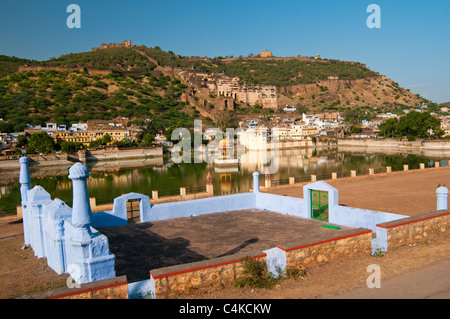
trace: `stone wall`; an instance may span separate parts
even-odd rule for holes
[[[67,154],[57,154],[53,155],[28,155],[29,161],[29,165],[32,166],[38,165],[42,167],[45,166],[51,166],[72,165],[75,163],[69,160]],[[15,170],[20,167],[17,156],[11,159],[7,158],[0,158],[0,168],[7,170]]]
[[[386,249],[405,245],[437,236],[442,233],[446,232],[449,227],[450,221],[450,212],[446,210],[440,210],[442,211],[437,211],[390,222],[377,225],[380,229],[380,230],[376,232],[385,237],[387,244]]]
[[[57,67],[45,66],[30,66],[24,65],[26,66],[19,66],[18,68],[18,72],[29,72],[49,71],[51,70],[59,72],[74,72],[76,71],[85,72],[91,75],[107,75],[112,73],[112,70],[101,70],[82,68]]]
[[[37,166],[42,167],[53,166],[72,165],[78,161],[82,162],[119,160],[143,158],[147,158],[151,157],[155,158],[159,158],[163,156],[163,151],[162,147],[137,148],[121,149],[115,147],[111,147],[106,149],[84,150],[68,155],[64,154],[44,155],[32,155],[28,156],[30,166]],[[20,166],[16,156],[11,159],[6,159],[0,158],[0,168],[2,169],[9,170],[18,169]]]
[[[367,255],[372,253],[372,231],[363,228],[344,231],[337,230],[335,234],[330,235],[317,242],[312,243],[305,240],[284,245],[277,247],[286,252],[286,268],[300,266],[310,267],[321,263],[344,258],[349,258],[360,255]]]
[[[344,139],[338,139],[338,146],[355,147],[383,148],[399,148],[405,150],[421,149],[428,150],[450,150],[450,140],[425,140],[419,139],[415,141],[408,141],[397,139],[364,139],[346,138]]]
[[[70,287],[65,287],[45,292],[29,295],[25,295],[18,298],[19,299],[128,299],[128,284],[126,276],[121,276],[108,279],[102,280],[85,284],[81,284],[79,287],[68,288]]]
[[[270,271],[277,277],[285,268],[301,266],[311,267],[321,263],[341,259],[350,258],[354,256],[371,254],[372,231],[362,228],[345,231],[337,230],[321,240],[313,243],[308,239],[278,246],[264,251],[245,252],[232,255],[203,261],[156,269],[150,271],[152,283],[152,299],[171,298],[195,290],[210,290],[225,284],[233,283],[243,272],[243,264],[242,259],[246,257],[257,258],[267,263]]]
[[[186,293],[193,289],[197,290],[206,290],[219,287],[220,285],[234,282],[243,272],[243,265],[242,258],[247,257],[256,258],[265,261],[266,254],[260,251],[241,253],[223,257],[197,262],[162,268],[150,271],[151,278],[154,283],[154,298],[160,299],[169,298],[181,294]]]
[[[103,149],[97,149],[83,150],[78,152],[78,159],[81,161],[100,161],[115,160],[135,158],[156,157],[163,157],[163,151],[162,147],[152,148],[154,147],[144,148],[137,148],[121,149],[114,147]]]

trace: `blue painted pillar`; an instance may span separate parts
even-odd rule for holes
[[[69,170],[69,177],[73,182],[73,196],[72,219],[72,226],[79,228],[87,228],[90,226],[92,213],[91,209],[90,204],[86,181],[89,176],[89,172],[88,167],[80,163],[75,163]]]
[[[436,191],[437,199],[437,210],[447,210],[448,208],[448,200],[447,202],[448,197],[448,193],[449,193],[448,189],[444,186],[439,186]]]
[[[253,175],[253,192],[260,192],[259,181],[259,174],[258,172],[254,172]]]
[[[77,283],[85,283],[115,277],[115,255],[111,254],[107,237],[103,235],[91,226],[91,221],[92,213],[90,205],[86,181],[89,176],[89,172],[88,167],[80,163],[77,163],[69,169],[69,177],[73,182],[73,202],[71,223],[64,223],[64,229],[66,248],[66,261],[65,263],[67,271]]]
[[[27,202],[27,191],[30,190],[30,181],[29,164],[29,159],[26,157],[20,157],[19,161],[20,165],[20,170],[19,181],[21,185],[20,189],[21,195],[21,199],[22,205],[26,204]]]
[[[28,200],[28,195],[27,193],[30,188],[30,176],[28,162],[29,164],[29,159],[26,157],[20,157],[19,161],[20,165],[20,170],[19,181],[21,185],[20,188],[21,198],[22,212],[22,216],[24,232],[24,241],[25,245],[31,245],[30,213],[30,209],[28,204],[27,206]]]

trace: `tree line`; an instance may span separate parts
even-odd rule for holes
[[[408,137],[408,139],[412,140],[416,138],[440,138],[444,135],[444,131],[441,128],[441,121],[427,112],[419,112],[413,111],[399,118],[391,118],[382,123],[379,127],[379,135],[386,138],[390,137],[395,138]]]

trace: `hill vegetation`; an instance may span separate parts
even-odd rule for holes
[[[17,72],[18,70],[19,65],[27,64],[32,65],[36,65],[41,64],[37,61],[13,57],[2,55],[0,55],[0,78],[9,75],[9,74]],[[44,62],[41,63],[44,64]]]
[[[60,56],[59,58],[49,60],[44,64],[47,66],[57,66],[73,68],[78,68],[82,67],[101,70],[128,71],[135,71],[146,72],[154,69],[156,65],[134,50],[132,50],[125,48],[112,48],[105,50],[99,50],[94,52],[72,53]]]
[[[25,124],[42,125],[49,121],[61,124],[69,124],[92,119],[111,119],[118,116],[129,117],[137,122],[149,118],[154,120],[153,124],[161,131],[176,126],[192,128],[194,118],[202,118],[213,125],[211,118],[221,118],[212,114],[213,110],[202,109],[205,99],[213,99],[217,97],[206,97],[190,96],[189,103],[185,97],[198,89],[190,83],[183,83],[166,70],[174,68],[185,68],[191,70],[222,73],[231,77],[237,76],[244,84],[274,85],[278,87],[278,103],[280,107],[286,104],[295,105],[299,110],[317,112],[327,110],[344,111],[348,108],[354,108],[369,118],[379,112],[392,111],[400,114],[405,110],[424,102],[429,104],[429,110],[438,110],[437,105],[400,87],[397,83],[367,68],[359,63],[333,60],[259,59],[187,58],[156,48],[140,45],[129,48],[112,48],[90,52],[72,53],[45,61],[37,61],[4,56],[0,56],[0,118],[5,119],[0,124],[0,132],[23,131]],[[17,72],[20,65],[72,68],[79,71],[61,71],[49,70]],[[236,104],[237,112],[260,113],[260,109]],[[84,68],[111,71],[111,74],[91,74],[80,71]],[[340,80],[327,80],[337,76]]]
[[[380,125],[379,135],[383,137],[389,137],[400,138],[404,136],[407,136],[409,140],[415,140],[416,137],[421,138],[439,138],[445,133],[440,127],[440,121],[427,112],[422,113],[413,111],[404,116],[400,117],[399,119],[395,118],[390,118]]]
[[[450,100],[449,102],[442,103],[441,102],[440,107],[445,107],[450,108]]]
[[[331,76],[337,76],[343,80],[355,80],[375,76],[378,74],[357,63],[350,63],[336,60],[316,61],[302,61],[294,59],[286,60],[271,60],[273,59],[257,60],[245,59],[241,58],[233,61],[224,63],[221,59],[213,59],[211,63],[197,64],[196,68],[204,71],[222,73],[232,77],[236,76],[248,84],[284,86],[299,84],[315,83],[321,80],[326,80]]]
[[[172,126],[191,127],[193,123],[193,117],[199,117],[198,112],[187,106],[180,98],[182,90],[187,87],[178,80],[163,75],[157,76],[148,73],[140,76],[115,74],[103,75],[92,75],[82,72],[59,72],[50,70],[35,72],[13,73],[0,79],[0,117],[8,123],[0,123],[0,131],[5,132],[22,131],[27,123],[34,125],[43,125],[47,122],[52,121],[61,124],[68,124],[86,121],[92,119],[110,119],[120,116],[139,119],[152,117],[161,129]]]

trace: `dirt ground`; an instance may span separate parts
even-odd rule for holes
[[[390,251],[383,256],[367,256],[341,261],[326,263],[307,270],[307,274],[304,278],[295,280],[289,279],[281,280],[274,289],[257,289],[226,287],[210,292],[194,292],[181,298],[227,298],[231,299],[250,298],[255,299],[328,298],[348,290],[365,285],[368,276],[367,266],[373,264],[380,265],[382,280],[393,277],[435,264],[440,261],[450,259],[449,231],[438,236]],[[344,178],[327,182],[339,190],[339,203],[349,206],[407,215],[412,216],[436,210],[436,198],[435,191],[438,184],[450,185],[450,167],[427,169],[423,171],[418,170],[352,178]],[[58,275],[47,266],[45,258],[37,259],[30,248],[23,249],[23,232],[21,223],[13,219],[0,221],[0,298],[4,299],[40,291],[44,291],[64,286],[68,275]],[[270,193],[299,197],[303,197],[301,186],[273,188]]]
[[[273,289],[240,288],[229,286],[209,292],[197,292],[180,298],[203,299],[320,299],[339,298],[339,295],[357,288],[366,287],[366,282],[370,274],[366,271],[369,265],[375,264],[380,267],[381,275],[381,286],[385,280],[423,268],[431,266],[443,260],[450,260],[450,234],[448,233],[437,238],[406,246],[401,247],[382,256],[367,256],[326,263],[307,270],[306,276],[298,279],[282,279]]]
[[[14,220],[8,221],[3,219],[0,223],[0,299],[10,298],[42,291],[46,291],[62,287],[66,284],[67,275],[57,275],[47,264],[45,258],[38,259],[31,248],[24,249],[23,226],[22,222],[14,223]]]

